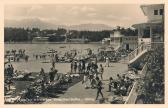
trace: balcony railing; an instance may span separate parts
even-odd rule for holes
[[[162,48],[164,48],[164,42],[152,42],[151,45],[151,49]]]
[[[150,44],[146,45],[148,44],[141,44],[141,45],[129,54],[128,55],[128,59],[129,63],[133,62],[135,60],[144,53],[150,48]]]
[[[143,67],[143,68],[140,73],[140,79],[139,79],[135,81],[131,90],[125,102],[125,104],[135,104],[137,99],[137,97],[141,91],[140,87],[141,88],[140,86],[139,88],[139,83],[142,83],[142,79],[144,79],[146,75],[147,69],[147,62]]]

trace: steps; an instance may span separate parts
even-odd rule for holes
[[[150,45],[148,44],[141,44],[141,45],[137,47],[139,48],[137,48],[129,54],[128,55],[128,64],[130,64],[134,62],[135,61],[144,54],[150,49]]]

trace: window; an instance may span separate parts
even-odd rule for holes
[[[154,15],[158,15],[158,10],[154,10]]]
[[[163,15],[163,9],[160,9],[160,15]]]
[[[150,38],[150,27],[146,27],[143,31],[143,37],[141,38]]]

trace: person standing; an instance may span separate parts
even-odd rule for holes
[[[106,57],[106,63],[105,68],[106,66],[109,67],[109,63],[110,61],[108,57]]]
[[[113,87],[114,83],[114,81],[112,77],[110,77],[109,80],[109,92],[111,92],[111,88]]]
[[[12,64],[11,65],[11,76],[13,76],[14,72],[14,68]]]
[[[42,78],[43,82],[46,82],[47,80],[46,75],[43,68],[41,68],[39,76]]]
[[[101,63],[100,66],[99,71],[101,79],[103,79],[104,68],[103,67]]]
[[[92,64],[92,66],[96,73],[97,73],[98,66],[96,62]]]
[[[25,57],[25,61],[28,62],[29,56],[27,54]]]
[[[117,81],[119,81],[120,82],[122,78],[121,77],[118,73],[117,76]]]
[[[55,74],[54,69],[53,67],[51,68],[50,69],[49,75],[50,79],[50,82],[53,82],[55,77],[56,72]]]
[[[88,72],[91,68],[91,62],[89,62],[87,66],[87,70]]]
[[[41,88],[42,86],[42,92],[43,90],[42,94],[45,95],[46,91],[45,92],[46,88],[45,90],[45,85],[47,82],[47,78],[43,68],[41,68],[39,75],[40,79],[42,79]]]
[[[53,57],[52,59],[52,67],[56,68],[55,67],[55,61]]]
[[[83,79],[82,84],[84,84],[86,90],[88,87],[88,76],[89,76],[88,72],[85,72],[84,75]]]
[[[9,76],[11,78],[13,75],[13,70],[14,70],[12,65],[8,65],[7,70],[6,68],[7,76]]]
[[[36,59],[37,61],[38,59],[38,55],[35,55]]]
[[[122,83],[122,79],[120,75],[118,73],[117,76],[117,81],[116,79],[118,88],[120,88],[120,87]]]
[[[93,86],[93,77],[94,79],[93,73],[93,69],[90,69],[89,71],[88,69],[89,75],[90,84],[91,88],[95,88]]]
[[[77,66],[77,61],[75,61],[74,64],[74,71],[76,74]]]
[[[86,67],[85,64],[85,62],[86,61],[82,60],[82,72],[84,72]]]
[[[71,73],[73,73],[74,64],[72,60],[71,65]]]
[[[82,70],[82,66],[81,61],[79,61],[78,66],[78,71],[80,74]]]
[[[99,95],[99,93],[102,97],[103,99],[104,97],[102,91],[103,87],[101,86],[103,85],[100,79],[98,78],[100,77],[96,77],[97,85],[97,92],[96,101],[98,99]]]
[[[58,54],[55,54],[55,58],[54,56],[55,60],[55,62],[58,62],[59,61],[58,56]]]

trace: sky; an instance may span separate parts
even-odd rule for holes
[[[146,22],[147,20],[142,11],[140,7],[140,5],[136,4],[87,4],[83,4],[85,5],[79,4],[39,4],[21,4],[13,5],[6,5],[4,11],[5,15],[5,19],[12,20],[32,19],[39,19],[46,22],[52,23],[58,25],[74,25],[90,23],[97,24],[104,24],[108,25],[112,27],[117,26],[129,27],[133,24]]]

